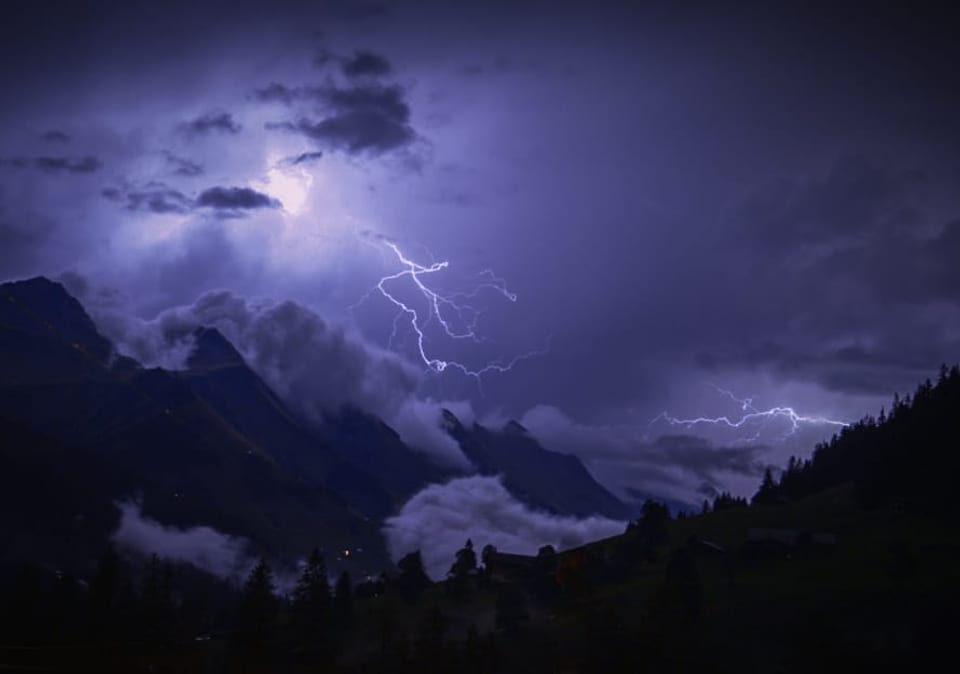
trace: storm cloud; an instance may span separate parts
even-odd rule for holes
[[[232,114],[224,111],[211,111],[182,124],[180,128],[186,133],[202,135],[213,133],[224,133],[230,135],[235,135],[240,133],[242,126],[233,118]]]
[[[202,191],[196,201],[197,206],[229,211],[246,210],[265,208],[279,208],[283,205],[276,199],[250,188],[244,187],[222,187],[218,186]]]
[[[326,88],[317,86],[302,86],[292,87],[276,82],[272,83],[253,92],[253,98],[261,102],[278,102],[288,105],[296,101],[311,100],[324,100]]]
[[[58,156],[38,156],[34,157],[19,157],[0,159],[0,166],[7,166],[18,169],[34,169],[47,174],[70,173],[82,174],[93,173],[101,169],[103,165],[99,159],[93,156],[85,156],[77,158]]]
[[[778,372],[781,376],[816,382],[831,391],[888,396],[931,374],[941,362],[952,362],[960,342],[956,329],[960,281],[955,260],[960,247],[960,227],[939,204],[937,180],[921,168],[885,166],[858,156],[842,156],[825,170],[758,188],[725,216],[751,259],[749,279],[737,266],[739,255],[732,259],[730,277],[743,285],[740,292],[757,306],[766,306],[764,313],[745,317],[751,326],[749,337],[700,349],[695,359],[706,371],[743,368]],[[777,328],[777,322],[791,325],[788,331]]]
[[[161,183],[151,183],[140,189],[105,188],[102,192],[103,197],[111,201],[122,203],[127,210],[160,214],[182,214],[190,212],[194,207],[194,201],[180,191]]]
[[[288,159],[288,162],[292,165],[308,164],[318,160],[323,157],[323,152],[317,151],[305,152]]]
[[[540,405],[529,410],[521,418],[520,423],[549,449],[577,454],[597,479],[629,500],[634,493],[694,504],[698,502],[696,486],[705,484],[720,492],[733,476],[739,478],[741,486],[756,481],[766,467],[769,448],[757,442],[723,445],[690,433],[678,433],[676,429],[656,429],[648,425],[644,427],[591,425],[576,422],[555,407]]]
[[[326,84],[319,86],[289,86],[276,82],[253,92],[254,99],[263,102],[278,102],[290,107],[300,102],[309,102],[319,107],[323,114],[320,118],[311,113],[303,113],[293,120],[267,123],[266,128],[270,130],[285,130],[301,134],[323,148],[357,154],[379,155],[408,145],[418,138],[410,122],[411,113],[405,89],[397,84],[387,85],[374,82],[355,83],[345,86]],[[360,54],[355,59],[345,62],[343,70],[352,72],[351,79],[356,79],[363,74],[385,74],[390,71],[388,62],[373,54]]]
[[[175,175],[187,177],[195,177],[203,174],[204,170],[202,165],[189,159],[175,155],[167,151],[164,155],[166,160],[172,169]]]
[[[138,212],[148,212],[156,214],[185,214],[200,209],[211,209],[220,217],[243,217],[245,212],[261,209],[278,209],[283,207],[280,201],[251,188],[243,187],[226,187],[218,186],[205,189],[195,199],[162,182],[151,182],[141,187],[126,185],[104,188],[100,194],[107,200],[123,204],[126,210]]]
[[[453,409],[466,420],[474,418],[469,403],[421,398],[417,393],[423,372],[391,352],[373,346],[343,326],[327,321],[310,308],[295,302],[249,301],[226,290],[206,293],[191,305],[170,309],[147,321],[131,317],[113,301],[99,302],[85,280],[75,275],[66,280],[71,288],[90,299],[87,305],[104,334],[114,342],[119,352],[132,357],[149,367],[158,366],[174,370],[184,369],[195,345],[193,332],[199,327],[217,327],[243,355],[246,361],[289,406],[302,417],[319,424],[348,405],[377,414],[398,431],[407,444],[431,457],[436,463],[450,470],[465,471],[471,467],[455,441],[441,429],[441,409]]]
[[[414,140],[416,135],[409,123],[410,111],[400,88],[396,86],[386,87],[371,86],[340,89],[332,89],[325,95],[332,114],[320,120],[300,119],[292,127],[308,137],[326,145],[353,153],[369,152],[382,153],[408,144]]]
[[[278,100],[292,100],[298,97],[319,98],[325,105],[327,115],[319,119],[303,116],[294,121],[269,123],[268,128],[297,132],[314,141],[322,147],[343,150],[351,154],[380,154],[406,146],[415,140],[417,136],[410,124],[410,110],[400,87],[372,85],[367,87],[325,88],[314,90],[289,90],[277,85],[269,95]]]
[[[70,143],[71,137],[67,133],[56,129],[52,129],[42,133],[42,138],[46,141],[53,143]]]
[[[350,78],[369,76],[380,76],[389,74],[392,70],[391,64],[384,56],[370,51],[358,51],[354,55],[343,62],[341,67],[344,74]]]

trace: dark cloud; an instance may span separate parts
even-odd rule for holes
[[[169,152],[165,152],[164,155],[166,160],[173,170],[173,174],[188,177],[195,177],[203,174],[204,170],[202,165],[189,159],[177,156]]]
[[[924,185],[928,177],[920,170],[895,171],[875,165],[861,156],[847,156],[839,159],[824,176],[813,175],[800,179],[784,180],[757,191],[733,214],[737,224],[747,229],[752,239],[766,244],[779,251],[790,250],[794,245],[809,246],[822,243],[842,243],[861,240],[865,237],[910,227],[915,224],[916,210],[910,202],[911,193]]]
[[[38,156],[34,157],[17,157],[5,159],[0,159],[0,165],[12,167],[18,169],[34,169],[48,174],[67,173],[75,173],[80,174],[97,172],[102,166],[102,162],[94,156],[86,156],[78,158],[71,158],[59,156]]]
[[[314,311],[296,302],[251,302],[229,291],[208,292],[189,305],[166,310],[148,322],[130,316],[129,310],[115,299],[115,294],[95,290],[71,277],[71,289],[76,289],[102,332],[116,344],[119,351],[150,367],[159,366],[174,370],[183,368],[193,348],[193,335],[197,327],[216,327],[236,346],[248,363],[293,410],[319,423],[346,404],[377,414],[396,430],[409,446],[420,451],[444,468],[462,471],[471,467],[456,443],[441,426],[441,409],[448,408],[467,421],[474,418],[469,405],[463,402],[424,400],[416,396],[423,372],[395,354],[371,345],[342,325],[327,321]],[[192,245],[164,265],[155,279],[166,289],[183,283],[189,288],[199,284],[193,277],[231,255],[230,244],[219,227],[191,230]],[[220,268],[227,279],[231,271]]]
[[[960,222],[948,217],[955,212],[938,197],[944,174],[865,156],[841,156],[824,170],[811,171],[758,188],[725,218],[738,248],[730,248],[714,273],[737,301],[704,318],[703,333],[696,348],[696,364],[716,377],[735,370],[772,373],[780,380],[812,382],[831,392],[886,397],[894,390],[906,388],[957,357],[960,338],[952,314],[960,302]],[[736,316],[741,330],[720,334],[737,308],[755,307]],[[710,287],[704,279],[698,292],[705,296]]]
[[[205,190],[195,199],[164,183],[152,182],[141,188],[123,187],[119,188],[115,187],[105,188],[101,193],[103,197],[111,201],[122,203],[127,210],[160,214],[185,214],[200,208],[210,208],[216,210],[222,217],[239,217],[246,211],[266,208],[270,209],[281,208],[282,204],[277,200],[267,195],[247,187],[213,187]]]
[[[389,86],[371,85],[342,88],[329,88],[324,93],[326,101],[333,110],[340,114],[348,114],[366,112],[374,113],[388,119],[398,122],[406,123],[409,118],[410,112],[403,89],[397,85]]]
[[[164,364],[175,369],[182,366],[169,353],[172,349],[185,359],[189,352],[181,352],[179,344],[191,336],[198,327],[216,327],[243,353],[252,367],[296,410],[318,420],[348,404],[386,414],[403,403],[416,387],[416,374],[396,356],[370,347],[340,326],[327,322],[315,312],[297,302],[253,303],[228,291],[205,293],[192,304],[164,311],[152,321],[142,321],[117,313],[101,314],[96,305],[90,307],[106,335],[116,342],[119,349],[147,365]]]
[[[649,457],[653,462],[672,463],[709,483],[720,484],[718,473],[733,473],[750,476],[761,475],[764,465],[758,458],[769,449],[762,446],[724,446],[718,447],[703,437],[685,434],[660,436],[649,446]]]
[[[582,424],[571,419],[555,407],[540,405],[529,410],[520,420],[523,426],[549,449],[578,455],[594,476],[609,487],[627,496],[637,488],[646,494],[693,504],[697,502],[696,492],[692,491],[695,484],[709,484],[722,491],[729,476],[751,479],[761,474],[765,465],[762,458],[770,449],[756,442],[719,445],[698,435],[669,433],[651,437],[653,427],[609,426]]]
[[[940,364],[952,362],[960,351],[960,336],[943,331],[942,327],[909,304],[889,305],[886,314],[879,317],[877,326],[870,330],[877,335],[863,340],[855,334],[842,339],[842,345],[820,346],[817,335],[824,334],[822,341],[841,341],[836,335],[844,335],[842,327],[830,328],[825,326],[812,333],[796,335],[793,339],[770,340],[698,354],[697,364],[708,372],[743,369],[771,373],[779,378],[797,381],[813,381],[828,391],[886,397],[897,391],[908,391],[919,381],[931,375]],[[826,337],[833,332],[833,340]]]
[[[47,141],[55,143],[70,143],[71,137],[66,133],[59,130],[52,129],[47,131],[42,134],[42,138]]]
[[[105,188],[101,193],[103,197],[109,200],[122,203],[127,210],[139,212],[150,212],[158,214],[181,214],[189,212],[194,209],[194,201],[176,189],[161,183],[151,183],[140,189]]]
[[[345,60],[341,66],[343,73],[350,78],[369,76],[381,76],[389,74],[392,70],[390,62],[384,56],[368,51],[358,51],[351,57]]]
[[[931,235],[922,230],[916,231],[889,228],[871,237],[840,248],[811,268],[811,272],[832,279],[840,278],[859,283],[879,301],[919,303],[937,300],[960,304],[960,275],[958,261],[960,253],[960,219],[946,223]]]
[[[279,102],[288,105],[296,101],[318,99],[322,98],[324,90],[322,87],[292,87],[276,82],[272,82],[265,87],[255,90],[252,95],[253,99],[263,102]]]
[[[329,112],[328,116],[318,120],[301,118],[294,122],[282,122],[269,127],[299,132],[322,146],[345,151],[352,154],[381,154],[404,146],[415,140],[416,134],[409,123],[410,111],[401,88],[397,86],[367,86],[369,87],[329,88],[323,89],[321,96]]]
[[[294,121],[274,122],[265,125],[267,129],[286,130],[301,133],[326,148],[343,150],[352,154],[362,153],[379,154],[402,147],[416,139],[416,134],[410,124],[410,110],[404,89],[399,86],[374,84],[343,87],[331,86],[305,86],[293,87],[275,82],[252,93],[254,98],[262,102],[278,102],[289,106],[300,101],[310,101],[318,105],[326,115],[320,119],[303,116]],[[358,68],[375,69],[367,59],[362,59]]]
[[[239,211],[266,208],[281,208],[282,204],[276,199],[248,187],[224,187],[218,186],[202,191],[196,201],[196,206],[228,211]]]
[[[62,157],[36,157],[33,161],[35,167],[44,172],[51,173],[67,172],[76,173],[91,173],[99,170],[102,166],[100,160],[91,156],[86,156],[79,159],[70,159]]]
[[[332,52],[325,48],[319,48],[316,52],[312,60],[313,64],[318,68],[324,68],[333,61],[335,57]]]
[[[242,130],[242,126],[236,121],[230,113],[221,111],[212,111],[198,117],[181,125],[181,129],[189,133],[201,135],[211,133],[224,133],[233,135],[237,134]]]
[[[412,497],[397,514],[386,521],[384,529],[391,555],[396,559],[413,550],[421,550],[426,571],[437,580],[444,578],[457,551],[468,538],[472,540],[478,555],[485,545],[491,544],[500,551],[534,555],[541,546],[549,544],[560,550],[576,547],[587,542],[619,534],[625,530],[626,523],[599,517],[581,519],[557,516],[532,510],[514,498],[503,485],[499,477],[472,476],[453,480],[445,484],[431,485]]]
[[[323,157],[323,152],[317,151],[305,152],[290,158],[287,160],[290,165],[298,165],[307,163],[311,163]]]

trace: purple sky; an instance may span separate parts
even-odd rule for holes
[[[130,322],[203,314],[193,303],[208,290],[226,290],[253,303],[243,310],[262,318],[255,302],[294,300],[317,316],[303,323],[374,355],[362,371],[398,373],[365,377],[353,395],[417,439],[442,401],[485,419],[519,418],[553,447],[579,452],[596,476],[622,494],[630,487],[682,497],[723,487],[750,492],[759,466],[805,450],[837,427],[804,421],[793,436],[783,414],[763,428],[651,422],[659,414],[738,418],[750,410],[790,405],[798,414],[852,421],[960,357],[960,151],[958,49],[945,17],[921,9],[881,14],[854,6],[815,10],[808,3],[723,7],[718,3],[675,3],[357,2],[74,2],[5,2],[0,37],[0,278],[45,274],[66,279],[114,339],[130,339]],[[386,241],[419,263],[450,262],[428,281],[447,294],[468,293],[496,273],[517,302],[487,287],[473,298],[481,344],[427,330],[429,354],[475,368],[533,351],[541,352],[479,382],[454,370],[432,375],[419,357],[411,325],[373,288],[381,277],[402,271]],[[401,300],[421,302],[408,280],[393,287]],[[235,338],[262,345],[237,322]],[[339,353],[318,347],[303,359]],[[151,342],[140,334],[140,357]]]

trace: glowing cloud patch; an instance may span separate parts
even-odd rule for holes
[[[308,202],[313,181],[313,176],[306,170],[297,166],[285,167],[276,166],[268,171],[266,180],[262,183],[264,191],[269,195],[280,201],[283,205],[283,210],[290,215],[297,216],[304,212]]]

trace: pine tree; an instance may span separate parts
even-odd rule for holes
[[[300,651],[304,656],[313,659],[324,656],[328,651],[330,638],[327,632],[331,616],[331,589],[324,560],[319,550],[314,548],[299,578],[293,593],[292,618],[292,636]]]
[[[172,574],[172,567],[169,563],[163,564],[157,555],[153,554],[149,562],[141,583],[139,599],[140,615],[143,630],[148,639],[165,639],[172,636],[174,616]]]
[[[468,539],[464,547],[456,552],[456,559],[450,569],[448,575],[452,576],[456,579],[463,580],[471,574],[476,571],[477,565],[476,553],[474,552],[472,540]]]
[[[333,615],[335,628],[342,633],[347,633],[352,630],[354,614],[353,611],[353,588],[350,576],[347,571],[343,571],[337,581],[334,594],[333,603]]]
[[[775,502],[777,493],[777,483],[773,476],[771,468],[767,467],[765,470],[763,480],[757,492],[753,497],[752,502],[754,505],[769,504]]]
[[[116,613],[121,580],[120,558],[111,544],[98,562],[95,572],[90,584],[89,596],[91,615],[90,627],[97,633],[104,634],[108,632],[116,621]]]
[[[261,643],[272,638],[278,608],[272,571],[265,559],[261,559],[252,571],[244,587],[239,610],[237,632],[242,639],[255,643]]]
[[[397,565],[399,572],[396,583],[401,594],[407,601],[415,601],[426,588],[430,586],[431,582],[425,572],[420,551],[416,550],[406,555],[398,561]]]
[[[294,590],[293,602],[295,611],[311,616],[311,620],[319,624],[325,616],[329,607],[331,598],[331,590],[324,559],[318,549],[314,549],[311,554]]]

